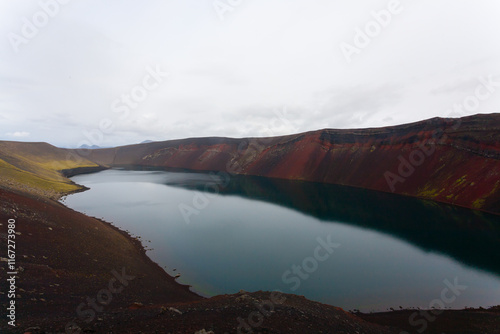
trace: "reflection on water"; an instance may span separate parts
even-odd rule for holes
[[[247,198],[269,202],[296,210],[326,222],[341,222],[382,232],[405,240],[425,250],[446,254],[465,264],[487,270],[500,275],[500,217],[482,212],[429,201],[358,188],[335,185],[247,176],[232,176],[228,182],[222,178],[216,179],[205,174],[191,175],[186,173],[179,179],[170,179],[164,184],[202,191],[214,191],[206,184],[218,184],[217,188],[221,194],[242,196]]]
[[[461,208],[389,194],[341,186],[243,176],[233,176],[227,179],[204,173],[153,171],[110,171],[73,177],[74,181],[87,186],[92,190],[67,197],[67,206],[103,218],[150,241],[154,251],[147,253],[171,274],[181,272],[181,282],[192,285],[195,291],[207,295],[238,292],[241,288],[249,291],[278,289],[349,309],[383,310],[389,307],[428,307],[431,300],[439,298],[445,279],[452,281],[456,278],[468,288],[450,307],[487,306],[500,304],[500,254],[497,250],[500,239],[500,217]],[[339,246],[323,261],[316,260],[315,251],[318,246],[327,243],[328,238]],[[179,209],[180,205],[193,208],[188,225]],[[323,247],[322,255],[328,254]]]

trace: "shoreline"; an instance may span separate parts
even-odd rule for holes
[[[113,164],[102,169],[93,171],[78,173],[78,169],[87,167],[79,167],[70,170],[75,170],[75,174],[68,177],[113,169],[122,170],[146,170],[173,172],[200,173],[215,173],[226,174],[230,177],[235,176],[244,176],[275,180],[280,180],[294,182],[301,182],[315,184],[321,184],[344,187],[381,193],[395,196],[415,199],[431,203],[435,203],[466,209],[475,212],[484,213],[500,217],[500,212],[495,212],[490,210],[474,208],[458,203],[453,203],[439,199],[433,199],[406,193],[399,193],[367,187],[337,183],[315,181],[302,179],[293,179],[284,177],[272,176],[265,176],[254,174],[243,173],[235,174],[231,174],[223,171],[217,170],[194,169],[174,167],[149,165],[129,165]],[[76,191],[71,193],[76,193],[80,191]]]
[[[192,302],[204,299],[190,290],[189,286],[180,284],[146,255],[146,251],[141,242],[122,230],[105,221],[91,217],[69,208],[59,201],[46,198],[39,198],[0,188],[0,231],[2,236],[8,227],[5,223],[10,219],[16,219],[16,268],[18,272],[16,279],[17,326],[14,330],[3,321],[0,324],[0,331],[25,333],[21,329],[32,327],[39,327],[59,332],[67,323],[72,321],[84,326],[86,322],[77,309],[82,302],[86,304],[86,298],[99,292],[101,288],[106,287],[115,273],[121,277],[134,277],[131,284],[125,283],[122,288],[124,292],[114,295],[107,312],[117,312],[127,309],[135,303],[143,305],[154,304],[169,304],[181,302]],[[0,291],[7,291],[7,281],[0,280]],[[5,308],[7,299],[2,296],[1,307]],[[100,318],[92,316],[92,325]],[[2,261],[1,270],[5,270],[6,263]],[[2,259],[7,255],[2,251]]]
[[[144,246],[141,241],[131,235],[126,231],[123,230],[109,222],[98,218],[87,216],[88,217],[95,219],[108,226],[124,236],[135,246],[137,250],[142,256],[145,262],[148,263],[160,273],[171,281],[176,284],[181,288],[186,290],[187,292],[195,294],[201,298],[206,298],[191,290],[191,285],[182,284],[176,281],[176,278],[167,273],[161,266],[150,258],[146,253],[147,252]],[[67,209],[74,210],[69,208]]]
[[[144,246],[140,240],[132,235],[128,232],[116,226],[112,223],[100,218],[90,216],[82,212],[77,211],[69,207],[65,204],[61,202],[61,199],[70,195],[90,190],[89,187],[74,183],[82,188],[63,195],[55,202],[62,205],[67,209],[84,215],[87,217],[94,219],[114,230],[125,237],[130,242],[135,246],[137,251],[142,255],[144,261],[148,263],[160,273],[183,289],[200,297],[206,298],[191,290],[191,286],[189,285],[182,284],[176,281],[175,277],[170,275],[157,263],[150,258],[146,253],[147,252]],[[79,167],[70,169],[62,170],[63,175],[68,178],[79,175],[94,173],[111,169],[114,167],[99,166],[101,167]]]

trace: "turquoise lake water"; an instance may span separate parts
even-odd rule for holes
[[[207,173],[176,172],[155,170],[112,170],[76,176],[71,179],[91,189],[62,199],[69,207],[92,216],[104,219],[140,238],[145,246],[152,249],[146,253],[172,275],[181,274],[178,282],[192,286],[192,290],[205,296],[245,291],[274,290],[302,295],[310,299],[341,307],[347,310],[382,311],[390,308],[439,306],[438,299],[445,308],[484,307],[500,304],[500,217],[461,208],[389,194],[341,186],[241,176],[222,177]],[[445,300],[441,297],[444,289],[448,289]]]

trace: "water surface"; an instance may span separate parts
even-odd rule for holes
[[[445,307],[456,308],[500,305],[500,221],[499,217],[465,209],[388,194],[341,186],[241,176],[225,178],[203,173],[158,171],[108,170],[102,172],[72,177],[74,181],[92,189],[67,197],[64,201],[70,207],[92,216],[102,218],[146,240],[145,246],[154,248],[147,253],[171,275],[180,274],[179,282],[191,285],[193,291],[208,296],[240,291],[276,290],[305,296],[310,299],[350,309],[366,311],[380,311],[401,306],[428,308],[432,300],[439,299],[447,281],[465,286],[452,304],[443,303]]]

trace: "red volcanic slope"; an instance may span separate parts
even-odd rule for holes
[[[194,170],[214,171],[279,178],[339,184],[420,197],[500,214],[500,114],[490,114],[453,119],[434,118],[429,120],[404,125],[380,128],[345,130],[328,129],[280,137],[231,139],[227,138],[196,138],[159,142],[88,151],[86,157],[98,163],[114,166],[121,165],[133,165],[184,168]]]

